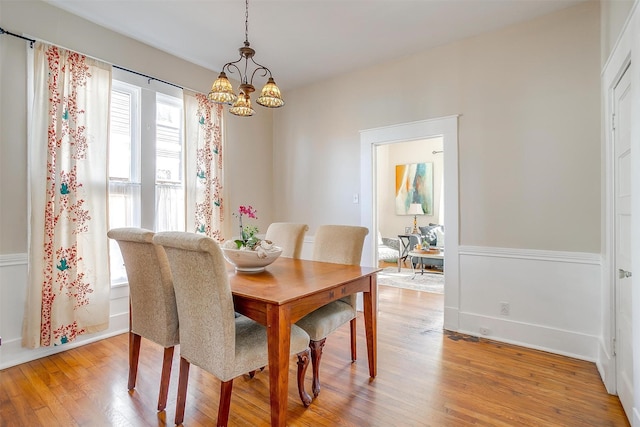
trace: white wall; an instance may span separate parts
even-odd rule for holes
[[[3,341],[0,351],[0,368],[73,347],[78,344],[126,331],[128,327],[128,287],[112,288],[111,298],[110,327],[104,332],[82,337],[68,346],[46,349],[28,350],[21,348],[21,330],[26,292],[27,262],[27,175],[26,62],[28,42],[4,34],[0,38],[0,183],[0,335]],[[87,55],[191,89],[206,93],[218,73],[190,63],[120,35],[56,8],[42,1],[0,1],[0,27],[11,32],[22,34],[78,51]],[[257,107],[256,114],[250,119],[235,117],[225,112],[224,123],[225,140],[224,153],[226,161],[234,167],[225,168],[224,185],[225,235],[230,236],[235,232],[237,223],[230,213],[241,204],[250,204],[257,208],[259,219],[254,223],[264,231],[273,220],[272,181],[272,128],[273,116],[278,113]]]
[[[413,215],[398,215],[395,211],[395,169],[396,165],[415,163],[433,163],[433,215],[417,215],[418,226],[425,226],[431,223],[443,223],[439,216],[441,200],[443,168],[442,138],[433,138],[425,141],[409,141],[377,146],[376,158],[377,162],[377,178],[376,183],[377,191],[378,227],[383,237],[395,237],[399,234],[403,234],[406,227],[413,227]],[[434,151],[440,151],[439,153],[433,154]]]
[[[600,249],[600,210],[596,207],[600,199],[600,106],[599,83],[600,69],[599,6],[597,2],[589,2],[534,20],[328,80],[288,93],[287,106],[274,120],[274,195],[276,216],[283,220],[303,220],[309,223],[311,235],[319,224],[337,222],[356,224],[360,222],[359,207],[351,202],[353,194],[358,192],[359,170],[357,162],[360,130],[459,114],[460,220],[461,243],[469,245],[599,253]],[[393,81],[392,85],[380,85],[380,81]]]
[[[601,258],[594,254],[487,247],[460,246],[459,250],[460,256],[460,286],[459,331],[478,336],[485,336],[503,341],[596,362],[598,358],[601,331],[599,311]],[[503,302],[509,305],[509,314],[503,314],[501,309]]]
[[[347,75],[287,94],[287,108],[246,121],[227,119],[227,160],[233,165],[246,165],[249,152],[253,172],[256,159],[273,159],[273,163],[249,175],[245,166],[230,168],[225,181],[230,192],[226,210],[250,202],[259,209],[261,228],[273,220],[303,221],[311,225],[310,236],[321,223],[360,224],[360,206],[352,203],[353,194],[359,192],[359,130],[461,113],[459,133],[460,248],[456,314],[460,329],[478,334],[480,327],[487,327],[496,338],[593,360],[601,332],[592,320],[602,317],[594,282],[600,270],[600,210],[600,190],[599,3],[589,2],[545,17]],[[0,40],[1,123],[0,180],[0,254],[5,254],[0,271],[0,332],[4,339],[19,339],[17,325],[21,325],[20,292],[25,287],[26,265],[11,260],[26,259],[26,173],[26,122],[24,115],[24,42],[3,35]],[[216,74],[107,31],[39,2],[0,2],[0,25],[8,30],[26,33],[204,92]],[[506,299],[512,306],[508,319],[496,314],[496,307]],[[397,76],[387,97],[377,82]],[[7,362],[4,343],[0,350],[0,364]],[[493,281],[487,272],[498,270]],[[115,302],[113,316],[119,316]]]
[[[274,146],[276,215],[285,220],[303,220],[309,224],[311,236],[319,224],[335,222],[359,224],[372,214],[353,205],[352,194],[357,192],[361,174],[356,160],[359,152],[359,131],[459,114],[458,129],[459,253],[451,266],[445,266],[445,325],[478,336],[485,327],[493,338],[596,361],[601,333],[600,278],[601,265],[600,212],[600,18],[598,2],[588,2],[541,18],[352,73],[288,93],[288,108],[275,118]],[[500,302],[510,302],[510,316],[500,316]],[[378,84],[391,78],[393,86]]]

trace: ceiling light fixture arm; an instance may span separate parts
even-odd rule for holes
[[[249,46],[249,42],[245,40],[244,47],[239,48],[240,58],[235,61],[227,63],[222,67],[222,72],[226,71],[231,74],[237,73],[240,81],[242,85],[248,85],[253,86],[253,80],[257,72],[260,77],[267,77],[272,78],[272,72],[265,66],[256,62],[253,58],[255,54],[255,50]],[[251,78],[249,80],[249,59],[256,67],[251,74]],[[243,59],[244,59],[244,70],[241,70],[240,66]]]

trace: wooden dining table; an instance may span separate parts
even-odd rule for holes
[[[268,338],[268,358],[271,413],[271,426],[286,426],[288,391],[288,380],[290,356],[290,339],[291,325],[312,311],[330,302],[358,292],[363,292],[363,305],[369,372],[371,378],[375,378],[377,370],[377,276],[378,268],[329,263],[287,258],[281,257],[267,267],[265,271],[251,274],[229,270],[229,280],[236,311],[266,326]]]

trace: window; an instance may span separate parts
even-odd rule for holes
[[[157,231],[179,230],[185,230],[183,114],[183,104],[181,90],[120,70],[114,70],[111,97],[109,157],[109,228],[124,227],[141,227]],[[126,283],[127,277],[120,251],[116,242],[110,240],[111,278],[112,286]]]

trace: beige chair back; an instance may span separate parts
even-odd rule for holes
[[[199,234],[183,232],[158,232],[154,238],[155,243],[164,247],[171,267],[180,322],[181,338],[180,349],[181,357],[213,374],[223,381],[227,381],[237,375],[234,371],[236,346],[235,339],[235,321],[233,301],[228,279],[227,265],[219,246],[213,239]]]
[[[154,233],[149,230],[138,228],[117,228],[111,230],[107,233],[108,237],[117,241],[122,254],[129,283],[131,308],[131,331],[166,348],[179,344],[178,316],[174,291],[169,263],[163,248],[152,243]]]
[[[303,224],[279,222],[270,224],[265,235],[265,240],[270,240],[277,246],[282,247],[282,252],[281,256],[296,259],[300,258],[305,234],[309,228],[307,224]]]
[[[321,225],[317,230],[315,237],[313,252],[313,260],[318,261],[343,264],[356,265],[360,265],[364,241],[365,238],[368,233],[368,229],[360,226],[334,225]]]
[[[321,225],[317,230],[315,236],[313,252],[313,260],[318,261],[333,263],[355,265],[360,265],[365,236],[369,233],[367,227],[340,225]],[[344,301],[349,303],[352,307],[356,307],[356,294],[343,298]]]

